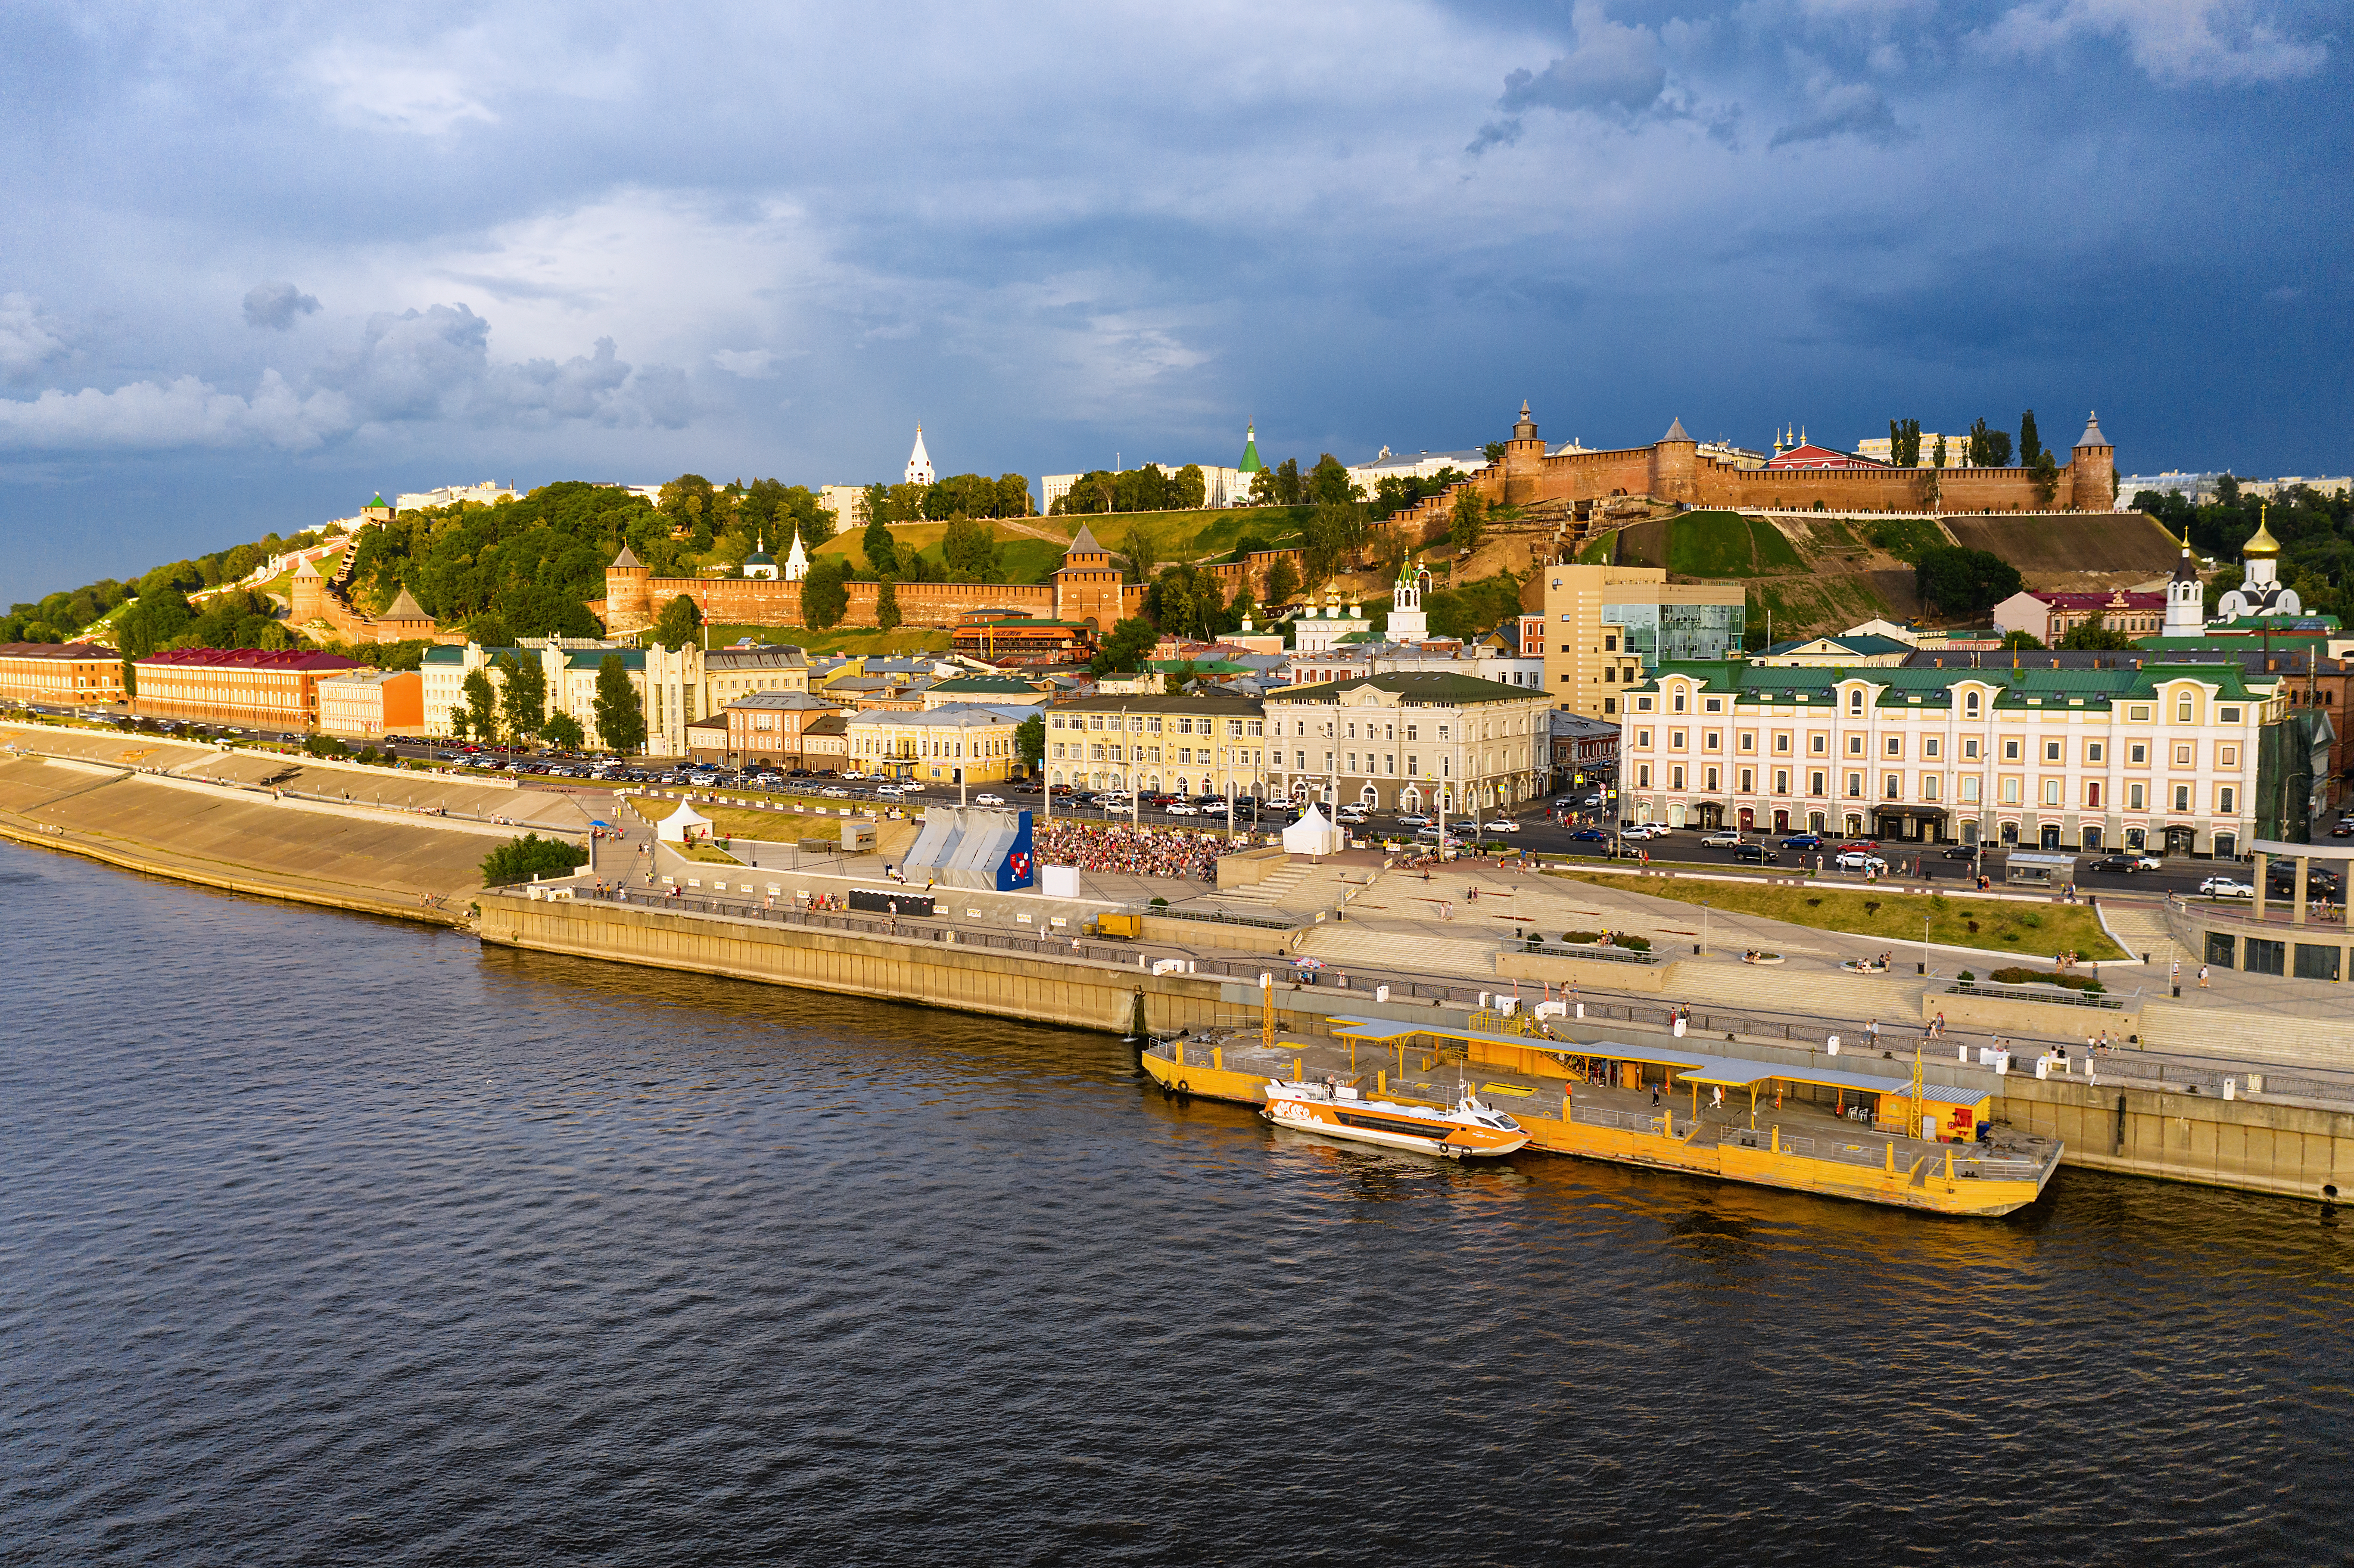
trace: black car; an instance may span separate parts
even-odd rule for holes
[[[1978,851],[1977,847],[1966,845],[1954,845],[1942,850],[1942,857],[1947,860],[1967,862],[1978,859]]]
[[[2341,896],[2342,885],[2339,876],[2316,868],[2307,870],[2307,895],[2310,899],[2325,902],[2338,902]],[[2294,862],[2285,865],[2276,863],[2268,868],[2267,893],[2270,897],[2285,899],[2294,898],[2296,885]]]
[[[2089,862],[2086,866],[2087,871],[2115,874],[2132,874],[2139,869],[2138,857],[2121,853],[2100,856]]]
[[[1762,843],[1756,842],[1744,842],[1734,846],[1733,852],[1735,861],[1764,864],[1777,863],[1778,854]]]

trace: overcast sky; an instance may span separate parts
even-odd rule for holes
[[[168,6],[17,0],[0,12],[0,107],[11,147],[8,219],[0,247],[0,603],[351,513],[368,494],[476,481],[772,476],[811,484],[896,478],[918,419],[939,471],[1039,473],[1148,460],[1233,463],[1253,417],[1267,459],[1467,446],[1500,437],[1526,397],[1548,438],[1642,444],[1680,416],[1694,434],[1763,446],[1784,422],[1850,444],[1906,414],[1938,430],[2036,409],[2045,439],[2064,448],[2095,407],[2125,467],[2344,473],[2354,462],[2349,408],[2348,9],[2318,0],[1796,0],[1256,5],[1073,4],[761,7],[530,3]]]

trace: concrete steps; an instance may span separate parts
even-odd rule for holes
[[[1220,892],[1215,897],[1221,903],[1235,905],[1254,905],[1273,907],[1309,876],[1313,867],[1304,864],[1294,864],[1274,873],[1257,884]]]
[[[2187,990],[2183,1002],[2158,997],[2144,1004],[2140,1033],[2146,1049],[2281,1065],[2354,1069],[2354,1021],[2297,1016],[2277,1012],[2248,1012],[2197,1005]]]

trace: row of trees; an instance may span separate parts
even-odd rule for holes
[[[1954,546],[1933,545],[1921,547],[1914,560],[1915,588],[1925,610],[1950,617],[1980,615],[2022,588],[2022,579],[2014,567],[1989,552]]]
[[[1946,437],[1938,435],[1929,454],[1928,467],[1942,471],[1956,461],[1963,466],[2000,468],[2012,466],[2013,440],[2009,431],[1989,426],[1983,416],[1976,419],[1957,451],[1950,451]],[[2041,443],[2032,408],[2023,411],[2018,434],[2018,465],[2032,471],[2044,503],[2049,504],[2055,494],[2060,463],[2055,454]],[[1905,468],[1923,467],[1923,430],[1918,418],[1891,419],[1892,463]]]
[[[941,542],[942,559],[936,563],[918,550],[903,545],[884,521],[870,521],[861,536],[861,550],[875,580],[970,582],[999,581],[1003,570],[1002,551],[991,523],[960,514],[948,521]]]
[[[1034,509],[1028,478],[1010,471],[993,480],[978,472],[949,476],[930,483],[872,484],[864,490],[862,504],[868,522],[948,521],[954,518],[1021,518],[1032,515]]]
[[[499,679],[494,683],[484,669],[471,670],[461,684],[464,705],[451,713],[451,733],[458,739],[472,738],[484,745],[535,739],[566,750],[578,750],[587,739],[582,725],[568,712],[548,713],[549,695],[544,667],[535,656],[510,652],[493,662]],[[642,704],[620,653],[608,653],[600,662],[592,708],[596,731],[602,746],[623,755],[643,747],[647,733]]]
[[[1199,509],[1206,500],[1206,479],[1199,464],[1188,464],[1172,471],[1165,471],[1156,464],[1149,463],[1133,470],[1096,470],[1082,475],[1064,495],[1055,499],[1051,513],[1057,515],[1102,514],[1123,512],[1150,512]]]

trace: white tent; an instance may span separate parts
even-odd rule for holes
[[[656,824],[658,840],[667,842],[683,842],[695,830],[709,830],[713,824],[710,819],[696,811],[689,802],[682,800],[676,812]]]
[[[1345,834],[1321,813],[1320,804],[1310,804],[1303,816],[1282,831],[1282,846],[1288,853],[1318,855],[1338,853],[1345,847]]]

